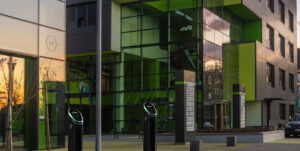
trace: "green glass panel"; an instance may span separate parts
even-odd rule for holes
[[[122,11],[121,15],[122,13],[122,18],[127,17],[133,16],[137,16],[140,15],[140,4],[138,3],[132,3],[130,4],[122,5]]]
[[[131,46],[140,45],[140,32],[130,32],[126,33],[122,33],[122,45],[123,47],[127,46]]]
[[[146,30],[142,32],[143,36],[143,44],[156,44],[160,42],[160,30],[158,29],[154,29],[152,30]]]
[[[175,11],[171,12],[171,35],[170,40],[173,41],[180,41],[196,39],[197,37],[197,9],[187,9],[189,10],[185,10]]]
[[[168,46],[166,45],[156,45],[158,46],[153,46],[143,47],[143,58],[148,59],[156,59],[160,58],[160,59],[164,58],[168,58],[168,52],[167,50]],[[167,60],[157,60],[161,62],[167,63]]]
[[[140,29],[140,17],[132,17],[128,18],[123,18],[122,21],[122,32],[135,31],[141,30]]]

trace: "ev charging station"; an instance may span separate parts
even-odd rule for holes
[[[156,142],[155,138],[156,134],[156,124],[157,111],[154,105],[148,102],[143,104],[144,117],[143,122],[144,120],[143,125],[144,138],[143,143],[143,150],[146,151],[156,151]]]
[[[68,129],[69,129],[68,147],[68,151],[82,151],[82,147],[83,147],[82,143],[83,127],[83,117],[80,111],[78,110],[73,108],[69,108],[67,113],[70,120]]]

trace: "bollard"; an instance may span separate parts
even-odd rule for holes
[[[155,141],[156,133],[156,124],[155,124],[157,113],[156,108],[150,103],[144,103],[143,107],[144,111],[144,118],[143,131],[144,135],[143,139],[143,147],[144,151],[156,151],[156,139]]]
[[[68,147],[68,151],[82,151],[82,144],[83,126],[83,117],[80,111],[76,109],[72,108],[71,108],[69,109],[68,110],[68,116],[70,119],[69,126],[69,130]]]
[[[190,141],[190,151],[203,151],[203,142],[200,140],[193,140],[195,141]]]
[[[227,146],[231,146],[229,147],[233,146],[236,146],[237,144],[237,137],[235,136],[231,136],[227,137]]]

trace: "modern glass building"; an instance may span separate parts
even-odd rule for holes
[[[45,131],[45,105],[49,106],[50,125],[51,137],[51,144],[53,148],[64,147],[64,115],[65,65],[66,54],[65,43],[65,31],[66,27],[65,20],[65,0],[2,0],[0,6],[0,85],[0,146],[3,147],[6,121],[6,115],[8,95],[9,72],[13,73],[12,104],[12,120],[13,144],[14,148],[24,148],[31,150],[45,149],[46,140]],[[49,104],[44,104],[47,96]],[[15,66],[9,69],[9,65]],[[49,91],[46,97],[46,90]],[[48,86],[46,89],[46,82]]]
[[[243,84],[246,88],[246,126],[271,126],[275,128],[280,128],[288,121],[288,117],[294,114],[296,107],[296,97],[294,89],[296,81],[295,76],[297,72],[296,59],[296,1],[292,0],[184,0],[104,0],[103,12],[104,16],[102,21],[103,27],[102,89],[103,103],[103,131],[109,133],[136,133],[141,131],[141,104],[148,101],[154,103],[158,109],[157,128],[158,132],[175,132],[175,117],[174,108],[176,107],[175,88],[178,83],[175,79],[175,71],[180,70],[189,70],[196,73],[196,126],[198,130],[214,125],[216,121],[220,121],[219,110],[215,105],[223,101],[227,109],[224,119],[225,127],[232,128],[232,84]],[[67,105],[79,108],[84,114],[86,121],[85,126],[85,134],[93,134],[95,130],[95,101],[96,57],[96,15],[96,1],[79,0],[79,1],[67,1],[67,60],[66,99]]]

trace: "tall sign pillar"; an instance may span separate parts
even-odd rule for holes
[[[177,71],[176,72],[176,90],[175,97],[176,101],[175,110],[175,142],[177,144],[184,144],[188,141],[195,140],[196,136],[196,130],[195,126],[196,116],[195,108],[196,110],[195,95],[195,72],[190,71],[186,70],[179,70]]]
[[[233,128],[245,128],[246,124],[245,107],[245,86],[241,84],[234,84],[233,87]]]

